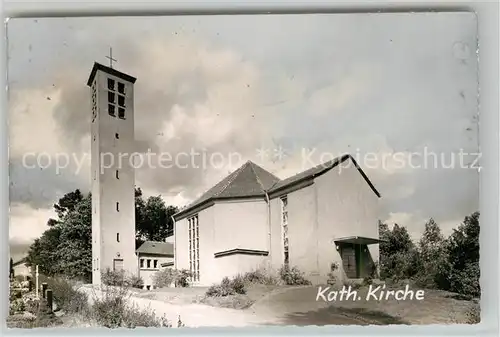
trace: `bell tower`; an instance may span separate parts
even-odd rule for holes
[[[107,269],[116,270],[123,270],[128,273],[137,274],[138,268],[135,252],[135,176],[133,159],[130,155],[134,146],[134,85],[136,78],[112,68],[114,60],[110,52],[110,67],[95,62],[91,72],[87,84],[90,88],[90,93],[92,101],[91,134],[91,181],[92,203],[92,284],[101,284],[101,273]]]

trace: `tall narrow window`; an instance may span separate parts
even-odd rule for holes
[[[147,261],[147,268],[151,268],[151,261],[149,258]]]
[[[118,232],[116,235],[116,238],[117,242],[120,242],[120,237]]]
[[[118,92],[121,94],[125,94],[125,85],[124,83],[118,82]]]
[[[119,202],[116,202],[116,211],[119,211]]]
[[[124,107],[125,107],[125,96],[119,95],[118,98],[118,105]]]
[[[119,139],[119,133],[115,133],[115,138],[118,139]]]
[[[108,104],[108,111],[109,115],[114,116],[116,115],[115,105],[111,104]]]
[[[121,107],[119,107],[118,110],[118,117],[122,119],[125,119],[125,108]]]
[[[115,94],[112,92],[108,92],[108,103],[110,103],[114,104],[115,102]]]
[[[108,78],[107,82],[108,84],[108,89],[111,90],[115,90],[115,81],[112,79]]]
[[[154,260],[153,263],[153,268],[156,269],[158,268],[158,260]]]
[[[283,243],[284,261],[284,265],[288,266],[289,264],[289,248],[288,227],[288,201],[287,196],[281,198],[282,214],[282,233]]]
[[[119,172],[120,171],[116,170],[115,175],[116,175],[116,179],[119,179]]]
[[[140,268],[144,268],[144,259],[140,259]]]
[[[188,219],[189,229],[189,257],[190,265],[191,279],[195,282],[200,281],[199,260],[199,233],[198,214]]]

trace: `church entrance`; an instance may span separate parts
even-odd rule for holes
[[[123,259],[114,259],[113,262],[113,270],[115,271],[119,271],[123,270]]]
[[[344,243],[340,247],[340,253],[341,255],[343,268],[348,278],[357,279],[366,276],[364,271],[362,257],[362,253],[363,245],[357,244]]]

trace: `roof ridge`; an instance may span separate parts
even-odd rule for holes
[[[242,165],[242,166],[232,173],[235,175],[231,178],[233,179],[228,180],[227,184],[219,191],[213,195],[213,197],[217,197],[218,196],[226,190],[231,184],[239,175],[242,172],[243,168],[250,164],[248,160],[246,163]]]
[[[262,190],[262,191],[266,192],[266,190],[260,179],[253,166],[255,165],[254,163],[250,162],[250,167],[256,178],[256,179]],[[251,165],[252,164],[254,165]]]

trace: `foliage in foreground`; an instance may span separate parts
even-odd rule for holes
[[[380,244],[380,273],[382,279],[397,281],[408,279],[413,280],[419,287],[430,288],[435,288],[473,297],[480,297],[479,236],[480,229],[479,222],[480,212],[474,212],[470,216],[466,216],[463,221],[448,238],[444,238],[438,225],[432,218],[426,223],[424,232],[417,245],[413,242],[406,228],[395,224],[391,231],[385,223],[379,223],[379,230],[381,239],[386,241]]]
[[[106,268],[101,274],[101,280],[104,285],[111,286],[129,287],[142,289],[144,285],[144,281],[139,276],[131,274],[127,274],[124,270],[118,271],[111,270],[110,268]]]
[[[156,288],[162,288],[169,287],[174,284],[177,287],[189,287],[189,279],[192,275],[190,271],[185,269],[181,270],[178,270],[170,268],[166,268],[157,272],[153,275],[153,283]]]

